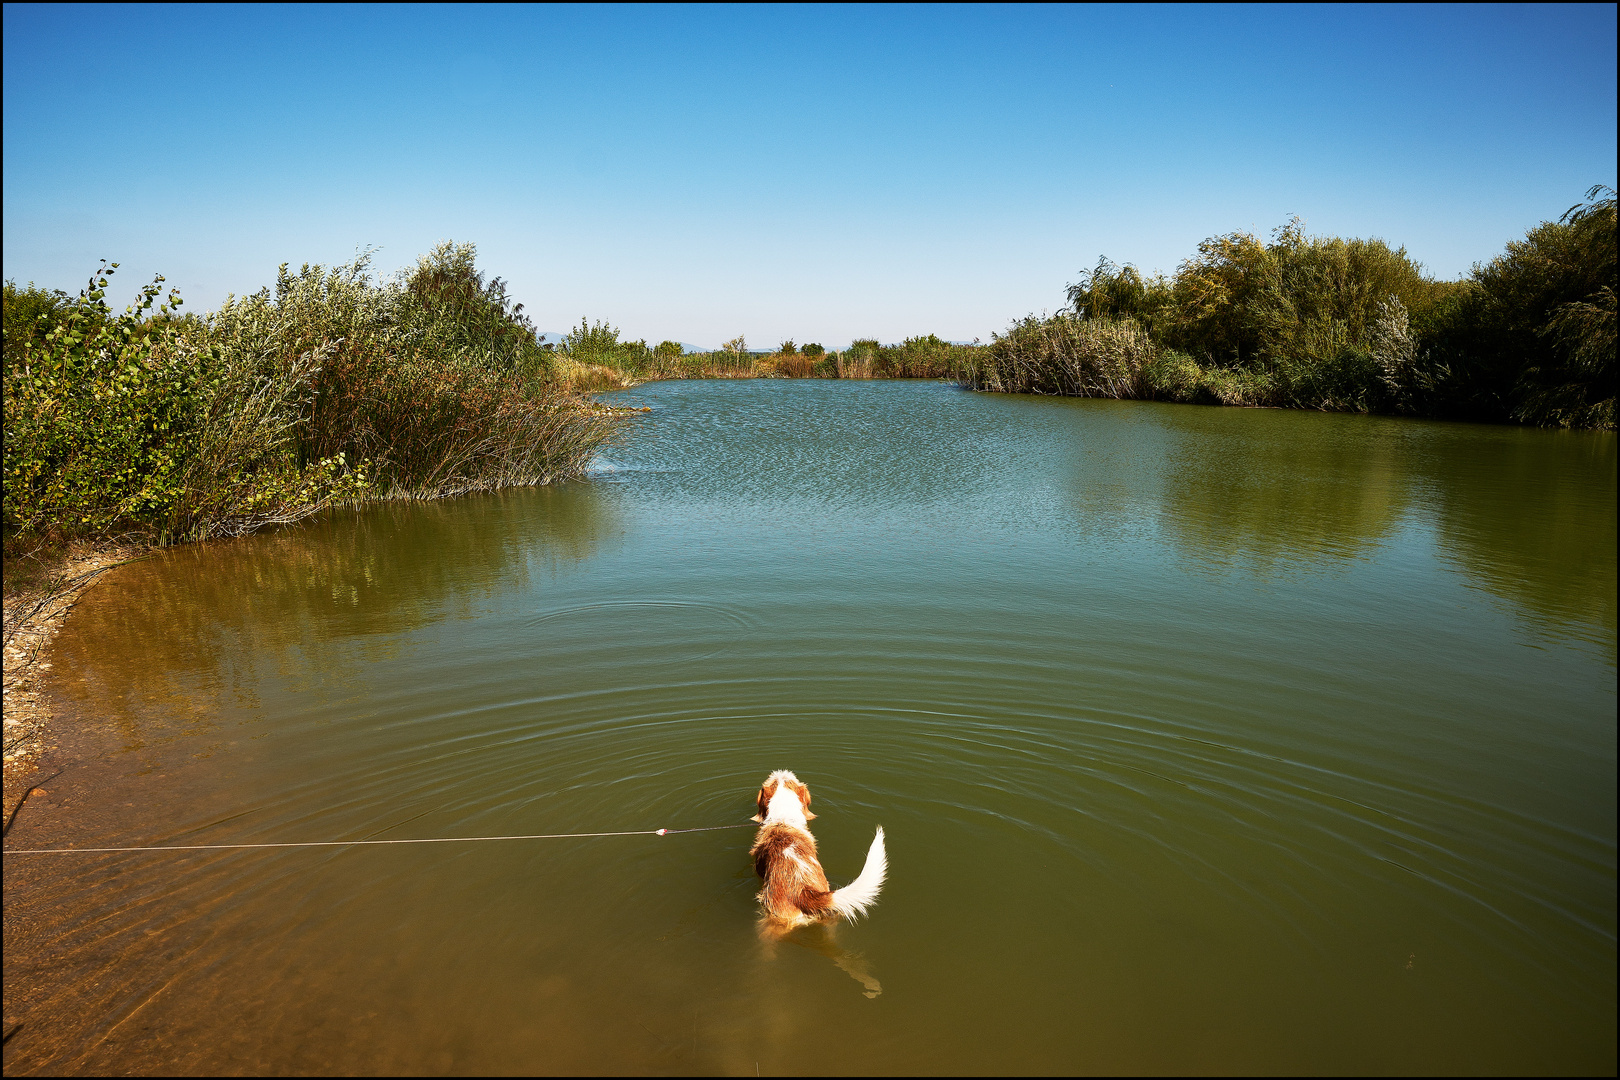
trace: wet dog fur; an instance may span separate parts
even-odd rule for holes
[[[757,873],[764,883],[758,898],[765,911],[766,929],[784,932],[798,926],[843,919],[854,920],[876,902],[887,871],[883,827],[878,827],[860,875],[846,887],[833,891],[819,861],[816,843],[807,826],[816,815],[810,812],[811,794],[791,771],[779,770],[769,775],[757,794],[755,820],[761,824],[750,853]]]

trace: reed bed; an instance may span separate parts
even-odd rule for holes
[[[834,354],[833,360],[835,377],[845,379],[869,379],[878,377],[874,370],[873,360],[870,356],[858,355],[851,353]]]
[[[818,345],[797,346],[791,341],[770,352],[749,351],[741,337],[718,350],[686,353],[673,341],[650,347],[643,341],[620,341],[618,330],[607,324],[584,321],[565,339],[553,365],[559,380],[579,392],[616,389],[642,381],[670,379],[765,378],[921,378],[952,379],[982,351],[981,346],[949,343],[933,335],[907,339],[898,345],[883,345],[874,339],[857,340],[843,352],[828,352]]]
[[[382,498],[431,498],[508,486],[542,484],[581,474],[594,451],[614,438],[621,418],[559,383],[522,310],[507,298],[504,283],[478,273],[472,246],[445,244],[390,281],[374,280],[364,257],[342,267],[280,268],[274,288],[227,302],[206,317],[182,318],[174,292],[157,308],[162,278],[143,289],[134,306],[115,315],[104,300],[113,266],[105,266],[77,298],[6,285],[4,516],[7,539],[46,535],[62,538],[124,536],[158,544],[236,535],[297,520],[336,503]]]
[[[775,376],[785,378],[805,378],[828,377],[825,373],[818,371],[818,367],[825,368],[827,364],[824,358],[795,353],[780,355],[770,358],[772,371]]]
[[[1157,397],[1151,372],[1158,353],[1149,334],[1132,320],[1085,320],[1064,316],[1043,320],[1030,316],[999,337],[973,363],[962,366],[957,376],[959,384],[974,390],[1009,393],[1029,393],[1124,399]]]
[[[761,377],[768,372],[762,366],[763,357],[754,354],[720,350],[711,352],[686,354],[676,357],[662,356],[652,365],[647,368],[645,377],[651,379],[744,379]]]

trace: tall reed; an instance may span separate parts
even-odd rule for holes
[[[308,515],[333,502],[382,497],[430,497],[579,476],[595,450],[614,437],[619,418],[561,387],[520,306],[510,303],[503,283],[477,272],[472,245],[445,244],[390,281],[373,280],[366,257],[340,267],[280,268],[274,289],[227,300],[217,312],[199,319],[177,319],[178,295],[152,311],[161,292],[160,277],[120,316],[105,303],[109,266],[76,299],[42,298],[8,283],[6,295],[4,522],[8,533],[83,536],[136,533],[158,542],[237,534]]]
[[[1159,353],[1147,332],[1131,319],[1083,319],[1062,315],[1048,319],[1028,316],[997,337],[982,354],[958,370],[958,383],[974,390],[1117,398],[1150,398],[1158,396],[1150,371]]]

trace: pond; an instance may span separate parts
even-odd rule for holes
[[[69,767],[21,811],[7,846],[261,843],[669,829],[744,823],[767,772],[792,768],[812,789],[823,862],[835,886],[856,876],[876,825],[886,829],[891,876],[865,920],[768,944],[758,933],[748,831],[426,845],[6,857],[8,1072],[465,1073],[1613,1072],[1616,1049],[1616,453],[1614,436],[1307,413],[969,394],[941,383],[806,381],[653,383],[615,396],[653,409],[582,483],[347,512],[239,541],[173,550],[117,571],[85,596],[57,643],[53,672]]]

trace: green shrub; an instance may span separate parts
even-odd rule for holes
[[[1616,205],[1613,190],[1597,186],[1556,222],[1545,222],[1528,232],[1523,240],[1510,242],[1501,256],[1473,269],[1468,289],[1423,325],[1424,346],[1434,354],[1433,366],[1446,374],[1433,396],[1440,414],[1551,426],[1614,428],[1615,422],[1616,370],[1615,363]]]
[[[45,335],[59,325],[70,311],[77,310],[71,298],[62,290],[45,290],[31,283],[25,288],[19,289],[14,281],[6,281],[3,288],[4,354],[8,357],[19,355],[26,345],[43,345]],[[81,313],[81,317],[97,317],[88,313]]]
[[[448,354],[476,356],[489,367],[527,379],[545,379],[551,372],[551,353],[539,345],[535,328],[521,305],[513,301],[502,278],[487,279],[476,267],[476,246],[442,242],[390,285],[377,284],[377,290],[403,294],[399,309],[419,336],[416,347]],[[364,256],[348,269],[364,277],[370,265]]]
[[[161,277],[122,315],[112,316],[104,301],[108,266],[77,299],[36,310],[39,326],[5,357],[5,521],[8,531],[74,536],[136,531],[160,542],[239,533],[304,516],[335,500],[380,495],[424,497],[577,475],[595,448],[612,436],[615,421],[556,387],[549,358],[498,279],[488,282],[475,270],[473,247],[444,244],[391,282],[373,282],[365,255],[343,267],[280,268],[275,289],[228,300],[206,320],[176,318],[176,294],[153,315]]]
[[[1338,344],[1330,353],[1324,348],[1318,352],[1275,364],[1270,374],[1276,393],[1266,404],[1288,407],[1347,412],[1371,412],[1383,398],[1382,370],[1368,347],[1330,340],[1323,344]]]
[[[1049,320],[1026,318],[998,337],[984,358],[959,360],[964,385],[1045,393],[1126,396],[1368,412],[1375,411],[1609,429],[1615,424],[1616,216],[1614,191],[1599,186],[1556,222],[1545,222],[1461,282],[1436,281],[1401,249],[1380,240],[1306,236],[1297,218],[1274,231],[1270,244],[1242,231],[1206,239],[1169,280],[1103,259],[1067,289],[1068,309]],[[1151,348],[1139,362],[1120,335],[1127,322],[1146,334]],[[1102,329],[1090,338],[1079,328],[1093,324]]]
[[[1092,271],[1081,273],[1079,281],[1068,286],[1066,293],[1071,313],[1080,319],[1131,319],[1151,333],[1163,327],[1174,309],[1170,284],[1161,277],[1144,278],[1134,265],[1120,267],[1103,256]]]
[[[899,346],[882,350],[879,362],[897,377],[910,378],[932,378],[947,377],[955,373],[953,346],[933,334],[905,338]]]
[[[305,267],[296,275],[280,272],[274,297],[267,290],[244,302],[228,302],[213,319],[215,336],[285,362],[309,349],[325,349],[301,449],[304,461],[344,455],[351,461],[370,461],[381,494],[427,497],[520,484],[540,483],[578,473],[594,447],[607,435],[603,421],[580,410],[566,392],[551,383],[553,360],[537,347],[531,326],[508,304],[498,279],[487,284],[473,266],[473,246],[442,244],[393,281],[373,282],[365,258],[337,268]]]
[[[1393,295],[1409,310],[1422,310],[1445,295],[1453,286],[1433,281],[1402,249],[1392,249],[1383,241],[1306,236],[1297,218],[1274,231],[1271,245],[1241,231],[1201,242],[1197,254],[1182,264],[1171,283],[1156,279],[1134,305],[1148,314],[1137,318],[1163,343],[1194,355],[1206,363],[1250,365],[1269,371],[1280,365],[1303,363],[1312,369],[1330,363],[1343,347],[1363,347],[1380,304]]]
[[[5,523],[9,531],[67,537],[134,531],[162,540],[198,539],[244,531],[271,521],[292,520],[365,487],[364,471],[346,469],[341,458],[299,463],[292,433],[302,418],[310,377],[319,361],[307,355],[280,369],[259,371],[197,331],[199,323],[146,318],[161,292],[161,276],[142,289],[135,304],[115,317],[104,302],[108,280],[116,265],[105,265],[79,297],[39,317],[57,324],[5,360]],[[158,315],[171,314],[181,301],[172,290]]]
[[[623,345],[619,339],[619,330],[603,322],[593,323],[582,316],[580,325],[563,338],[562,349],[576,363],[610,365],[622,357]]]

